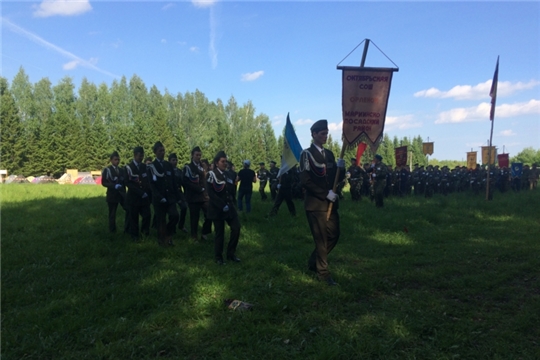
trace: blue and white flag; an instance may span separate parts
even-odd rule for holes
[[[511,173],[512,177],[520,177],[522,176],[523,168],[523,163],[512,163],[511,166]]]
[[[302,150],[301,146],[291,122],[288,113],[285,129],[282,157],[281,162],[281,166],[277,176],[280,176],[285,173],[299,163],[300,157]]]

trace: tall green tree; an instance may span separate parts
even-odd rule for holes
[[[48,78],[43,78],[35,84],[34,89],[35,112],[36,120],[36,128],[33,141],[28,144],[35,144],[35,146],[27,148],[27,157],[29,161],[28,171],[27,175],[43,175],[52,171],[54,159],[53,147],[55,136],[55,128],[53,122],[54,95],[52,89],[52,84]]]
[[[39,124],[35,114],[35,104],[33,92],[33,85],[30,81],[28,76],[22,67],[21,67],[13,80],[11,87],[11,92],[15,100],[21,122],[22,130],[23,132],[21,141],[24,151],[23,159],[24,163],[21,172],[28,174],[32,172],[31,156],[37,149],[37,141],[39,128]]]
[[[149,104],[148,91],[146,86],[140,77],[133,75],[129,82],[129,87],[130,113],[132,118],[133,124],[134,139],[136,143],[141,145],[146,149],[151,149],[156,140],[153,135],[151,124],[148,120],[149,114]],[[151,155],[151,151],[147,151],[147,155]]]
[[[167,153],[172,153],[174,150],[174,138],[173,136],[167,120],[166,104],[161,94],[155,85],[153,85],[150,90],[148,97],[148,120],[150,127],[151,137],[156,141],[161,141],[166,149]]]
[[[144,146],[143,142],[139,142],[135,135],[131,110],[129,89],[126,78],[123,76],[120,81],[113,80],[110,91],[110,116],[105,120],[104,124],[108,129],[110,150],[115,150],[119,152],[121,158],[126,159],[131,158],[133,148],[137,146]],[[145,152],[148,153],[149,148],[145,147]],[[104,95],[100,93],[101,97]]]
[[[68,168],[76,168],[84,160],[79,157],[82,153],[79,149],[82,143],[81,124],[75,116],[75,87],[70,77],[65,77],[60,80],[59,84],[53,87],[54,100],[53,127],[52,138],[48,149],[53,158],[51,172],[56,176],[63,174]]]
[[[1,167],[7,170],[9,174],[19,174],[23,168],[24,157],[23,134],[23,129],[20,116],[13,96],[10,92],[7,79],[0,77],[0,140],[0,153]]]

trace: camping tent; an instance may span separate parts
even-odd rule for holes
[[[83,177],[76,179],[77,180],[73,183],[75,184],[82,185],[96,185],[96,183],[92,176],[91,175],[88,175]]]
[[[15,175],[10,175],[6,178],[5,183],[7,184],[11,183],[17,176]]]
[[[66,173],[65,173],[58,179],[58,183],[61,184],[71,184],[72,182],[72,178],[70,174]]]
[[[39,184],[52,183],[56,184],[56,180],[52,177],[50,176],[45,175],[37,177],[32,181],[32,183]]]
[[[10,183],[28,183],[28,181],[25,177],[21,175],[17,175],[14,179],[9,182]]]

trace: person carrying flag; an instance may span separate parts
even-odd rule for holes
[[[327,259],[328,255],[335,247],[340,237],[340,222],[338,210],[339,206],[338,196],[332,189],[337,170],[339,172],[337,180],[342,181],[345,174],[345,162],[341,158],[336,162],[333,152],[323,147],[328,138],[328,127],[327,120],[319,120],[313,124],[310,130],[313,142],[309,148],[302,151],[300,158],[300,180],[306,191],[304,205],[309,226],[315,243],[315,247],[308,261],[308,269],[317,273],[318,279],[325,282],[331,286],[337,285],[330,275]],[[330,215],[327,220],[327,213],[330,203],[334,203]]]

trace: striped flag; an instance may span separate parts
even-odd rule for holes
[[[291,122],[288,113],[285,129],[282,158],[281,161],[281,166],[277,176],[280,176],[285,173],[299,163],[300,157],[302,150],[301,146]]]
[[[496,101],[497,91],[498,79],[499,61],[499,57],[498,57],[495,71],[494,75],[490,92],[491,101],[490,120],[492,121],[494,120]]]

